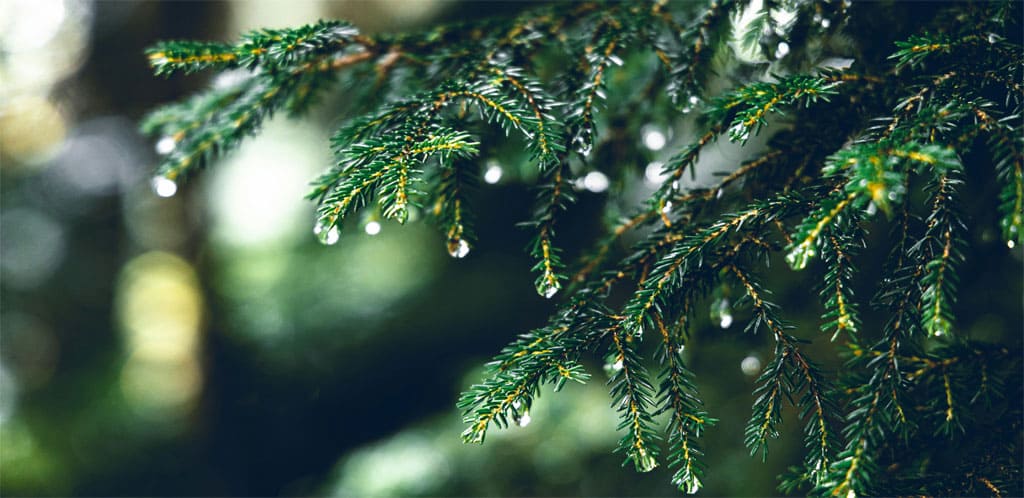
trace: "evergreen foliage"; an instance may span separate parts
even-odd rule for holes
[[[497,129],[524,148],[537,191],[536,208],[522,225],[531,231],[537,293],[561,301],[549,324],[521,335],[488,363],[486,377],[458,400],[466,421],[465,442],[483,442],[489,427],[523,423],[543,386],[589,381],[585,355],[592,352],[607,359],[612,405],[621,416],[619,452],[641,472],[663,463],[675,469],[674,484],[691,494],[702,487],[701,435],[717,422],[706,410],[682,352],[699,306],[710,298],[719,319],[730,312],[729,292],[749,319],[747,333],[768,335],[776,349],[758,379],[745,440],[752,454],[766,455],[783,419],[783,405],[793,404],[805,428],[803,465],[783,477],[781,490],[832,496],[915,494],[1020,496],[1021,385],[1005,382],[1019,367],[1019,351],[971,340],[956,323],[958,272],[972,245],[962,207],[962,192],[965,181],[983,181],[997,196],[998,229],[1010,250],[1024,242],[1024,160],[1021,3],[891,4],[821,0],[759,1],[712,0],[708,2],[568,3],[532,8],[513,18],[484,20],[408,34],[368,36],[344,21],[248,33],[235,43],[161,42],[146,53],[156,75],[233,70],[241,77],[149,114],[142,129],[176,143],[158,168],[161,178],[179,182],[234,148],[275,112],[303,113],[329,86],[360,90],[365,102],[331,139],[337,163],[314,182],[309,198],[319,204],[316,232],[325,244],[338,241],[338,226],[364,208],[404,224],[419,207],[437,223],[452,257],[465,257],[475,243],[469,199],[481,169],[477,160]],[[576,262],[568,262],[559,245],[558,220],[575,201],[576,177],[597,169],[613,178],[616,193],[637,180],[636,163],[607,160],[606,151],[623,146],[604,115],[609,106],[634,107],[624,133],[637,138],[642,122],[699,113],[697,136],[664,161],[661,184]],[[819,274],[823,337],[791,327],[759,272],[780,253],[792,268]],[[717,140],[745,145],[770,125],[789,124],[714,186],[687,186],[702,153]],[[891,255],[870,303],[854,293],[859,254],[868,247],[868,229],[889,227],[892,236],[870,239],[890,246]],[[829,338],[842,345],[847,363],[840,374],[823,370],[808,353],[807,342]],[[894,45],[878,46],[879,19],[894,19]],[[823,54],[853,54],[854,64],[822,65]]]

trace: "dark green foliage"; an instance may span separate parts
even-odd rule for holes
[[[464,258],[474,243],[469,196],[481,168],[482,147],[499,131],[522,145],[523,179],[535,179],[537,201],[528,221],[537,292],[548,298],[565,295],[548,324],[517,338],[488,363],[484,381],[469,388],[458,401],[466,423],[465,442],[483,442],[489,427],[528,422],[528,411],[544,386],[588,381],[585,354],[605,352],[613,408],[621,415],[619,451],[641,472],[667,461],[681,490],[693,494],[702,487],[701,436],[717,422],[705,409],[683,351],[699,304],[714,296],[712,314],[724,321],[731,297],[750,318],[746,330],[774,343],[774,354],[760,374],[744,439],[751,452],[764,458],[790,404],[804,426],[804,463],[783,478],[782,489],[831,496],[914,494],[1020,494],[1020,385],[1009,382],[1020,353],[970,339],[957,323],[959,272],[977,239],[969,237],[961,196],[966,182],[980,181],[999,197],[992,205],[1004,243],[1011,249],[1024,242],[1024,201],[1020,3],[948,3],[916,12],[913,21],[894,22],[895,45],[878,46],[877,19],[905,18],[911,6],[820,1],[710,2],[703,5],[689,2],[642,4],[567,3],[531,9],[516,17],[400,35],[363,36],[349,24],[327,21],[297,29],[253,32],[236,44],[162,42],[148,53],[156,74],[216,68],[245,71],[237,81],[156,111],[142,124],[145,131],[175,141],[158,173],[174,181],[206,165],[258,130],[263,120],[281,108],[298,114],[330,83],[352,88],[375,81],[371,99],[332,138],[337,163],[316,181],[309,197],[319,203],[316,233],[328,244],[337,240],[338,226],[362,208],[404,223],[412,210],[423,208],[441,229],[450,255]],[[607,160],[609,150],[628,150],[646,120],[679,118],[700,110],[692,140],[667,154],[660,183],[569,272],[556,235],[560,217],[575,203],[576,177],[602,170],[619,194],[639,176],[631,162]],[[829,358],[811,359],[808,342],[825,338],[788,325],[762,278],[762,268],[781,252],[793,271],[810,268],[821,275],[822,329],[844,352],[846,364],[838,375],[821,367]],[[714,185],[686,186],[711,143],[730,141],[742,146],[779,125],[792,127],[757,147]],[[890,256],[869,306],[856,296],[859,255],[869,249],[868,229],[889,227]],[[830,50],[857,57],[856,64],[824,67],[820,57]],[[604,114],[627,115],[613,134]],[[966,458],[936,447],[966,445]],[[644,338],[658,345],[648,361]]]

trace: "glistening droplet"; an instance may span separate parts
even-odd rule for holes
[[[454,258],[461,259],[468,255],[470,251],[470,247],[467,241],[458,237],[457,239],[452,239],[447,242],[447,247],[449,255]]]
[[[163,176],[156,176],[151,181],[151,186],[155,194],[161,197],[167,198],[176,194],[178,188],[176,183],[174,181]]]

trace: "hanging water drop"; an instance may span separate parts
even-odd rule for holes
[[[173,196],[177,191],[177,185],[174,181],[163,176],[156,176],[151,181],[151,186],[154,193],[160,197],[164,197],[165,198]]]
[[[733,317],[731,313],[731,307],[729,299],[723,297],[715,300],[711,306],[710,316],[713,321],[717,322],[722,329],[726,329],[730,327],[733,322]]]
[[[528,411],[524,411],[522,415],[519,417],[517,422],[520,427],[525,427],[529,425],[532,419]]]
[[[495,184],[499,182],[503,175],[503,170],[501,166],[496,162],[489,162],[486,170],[483,176],[484,181],[488,184]]]
[[[550,278],[545,277],[543,282],[537,286],[537,290],[539,294],[548,299],[551,299],[558,291],[561,287],[556,282],[552,282]]]
[[[161,155],[166,155],[172,152],[176,147],[176,141],[173,137],[169,136],[164,136],[156,143],[155,148],[156,152]]]
[[[783,41],[778,44],[775,54],[775,59],[780,59],[786,56],[790,51],[790,47],[788,43]]]
[[[370,221],[364,226],[364,230],[366,234],[373,236],[379,234],[381,231],[382,227],[380,223],[376,221]]]
[[[1015,241],[1013,240],[1008,240],[1006,243],[1007,247],[1010,249],[1014,249],[1015,247]]]
[[[606,175],[599,171],[591,171],[585,175],[582,181],[583,187],[587,190],[596,193],[600,193],[606,191],[610,185],[610,181]]]
[[[666,201],[664,205],[661,210],[662,214],[670,214],[671,210],[672,210],[673,204],[671,201]]]
[[[664,132],[654,125],[644,125],[641,130],[643,145],[651,151],[658,151],[664,148],[667,143],[667,137]]]
[[[761,368],[761,362],[759,358],[753,355],[749,355],[741,361],[741,371],[746,375],[751,377],[756,375],[760,372]]]
[[[644,173],[645,182],[651,187],[659,185],[669,177],[663,171],[664,164],[659,161],[653,161],[646,166]]]
[[[331,225],[328,227],[326,222],[319,222],[314,228],[314,232],[321,244],[328,245],[333,245],[337,243],[340,238],[340,233],[337,225]]]
[[[679,180],[674,180],[671,184],[671,189],[676,192],[679,192],[681,188],[681,184],[680,184]]]
[[[405,224],[408,220],[409,216],[409,212],[404,203],[395,208],[393,214],[394,219],[401,224]]]
[[[633,457],[637,472],[648,472],[654,470],[658,465],[655,457],[645,450],[639,449]]]
[[[470,247],[467,241],[461,238],[452,238],[447,243],[447,249],[450,256],[457,259],[461,259],[468,255],[470,251]]]

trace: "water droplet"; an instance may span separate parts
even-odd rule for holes
[[[373,236],[379,234],[381,231],[382,227],[380,223],[376,221],[370,221],[364,226],[364,230],[366,234]]]
[[[872,216],[876,214],[878,210],[878,206],[877,206],[874,201],[870,202],[866,210],[866,213],[870,216]]]
[[[689,97],[688,102],[693,106],[697,106],[700,102],[700,98],[694,95]]]
[[[522,403],[518,400],[514,400],[512,403],[512,407],[517,410],[520,408],[521,404]]]
[[[612,364],[612,369],[616,371],[621,371],[624,367],[624,363],[622,358],[619,358],[617,361]]]
[[[154,193],[160,197],[168,198],[176,194],[178,188],[177,185],[174,181],[163,176],[156,176],[151,181],[151,186]]]
[[[155,148],[156,152],[161,155],[166,155],[172,152],[176,148],[177,142],[173,137],[169,136],[164,136],[156,143]]]
[[[824,18],[820,20],[820,23],[821,27],[826,29],[830,27],[831,23],[830,19]]]
[[[679,192],[681,188],[681,184],[680,184],[679,180],[674,180],[671,184],[671,189],[676,192]]]
[[[803,270],[811,258],[815,257],[816,253],[813,247],[813,243],[809,244],[805,243],[801,243],[788,253],[785,258],[790,267],[796,270]]]
[[[328,223],[321,221],[314,228],[314,232],[321,244],[328,245],[333,245],[337,243],[340,238],[340,233],[337,225],[331,225],[327,227]]]
[[[645,181],[651,186],[659,185],[669,177],[663,171],[664,164],[659,161],[650,162],[645,169],[644,174]]]
[[[450,256],[457,259],[461,259],[468,255],[470,251],[470,246],[466,240],[459,238],[451,239],[447,242],[448,252]]]
[[[667,137],[663,131],[652,125],[644,125],[641,130],[644,146],[650,150],[654,151],[658,151],[664,148],[667,143]]]
[[[750,132],[748,128],[741,123],[737,123],[731,127],[729,131],[730,135],[730,139],[735,142],[735,141],[744,142],[749,139]]]
[[[610,54],[607,59],[613,64],[617,66],[622,66],[623,62],[623,61],[619,56],[614,54]]]
[[[992,44],[996,43],[1002,39],[1002,37],[995,33],[989,33],[987,37],[987,39],[988,43]]]
[[[521,427],[525,427],[529,425],[532,419],[527,410],[518,418],[517,424]]]
[[[499,182],[503,175],[503,170],[501,166],[496,162],[489,162],[486,170],[483,176],[484,181],[488,184],[495,184]]]
[[[578,152],[585,158],[589,156],[592,150],[591,144],[587,143],[582,143],[578,148]]]
[[[392,213],[392,217],[401,224],[405,224],[408,220],[409,216],[409,211],[404,204],[396,206]]]
[[[548,299],[551,299],[558,291],[561,287],[556,283],[550,283],[548,278],[544,278],[545,282],[537,288],[539,294]]]
[[[720,188],[718,188],[715,196],[717,200],[722,198],[724,193],[724,189]]]
[[[633,456],[634,463],[638,472],[648,472],[654,470],[657,466],[657,462],[654,456],[645,450],[639,449]]]
[[[787,43],[783,41],[778,44],[775,53],[775,58],[780,59],[786,56],[790,51],[790,47]]]
[[[741,361],[740,369],[743,373],[748,376],[755,376],[760,372],[761,368],[761,363],[760,359],[753,355],[749,355]]]
[[[583,186],[586,190],[597,193],[603,192],[609,188],[610,182],[607,176],[603,173],[599,171],[591,171],[584,176],[583,181]]]
[[[712,320],[717,322],[722,329],[726,329],[730,327],[733,322],[733,317],[731,313],[731,307],[729,299],[723,297],[712,302],[710,314]]]

